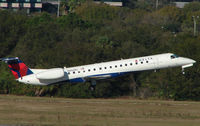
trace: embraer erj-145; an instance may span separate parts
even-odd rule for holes
[[[15,77],[17,81],[28,84],[39,85],[47,85],[54,84],[60,82],[66,81],[73,82],[82,82],[89,81],[91,82],[91,86],[95,86],[96,84],[96,80],[109,78],[114,77],[116,77],[133,72],[137,72],[149,70],[154,70],[166,68],[176,67],[181,66],[183,71],[185,67],[191,67],[196,61],[193,60],[188,58],[180,57],[174,54],[170,53],[164,53],[166,54],[162,54],[140,57],[136,58],[124,59],[115,61],[105,62],[93,64],[66,68],[66,67],[62,68],[42,69],[31,69],[26,66],[18,57],[6,58],[1,58],[0,61],[1,60],[8,64],[8,66],[12,72]]]

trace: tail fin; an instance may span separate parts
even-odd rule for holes
[[[1,60],[8,64],[8,66],[12,72],[12,73],[16,79],[21,78],[24,76],[29,75],[34,73],[20,60],[19,59],[18,57],[11,57],[9,58],[1,58],[0,60]]]

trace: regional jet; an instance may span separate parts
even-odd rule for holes
[[[31,69],[29,68],[17,57],[1,58],[0,60],[3,61],[8,64],[8,66],[12,72],[12,73],[16,79],[18,81],[22,83],[36,85],[48,85],[66,81],[71,82],[83,82],[90,81],[91,83],[91,87],[95,87],[96,83],[96,80],[104,79],[108,78],[117,77],[126,74],[130,73],[150,70],[154,70],[166,68],[177,67],[179,66],[182,67],[182,71],[184,74],[184,68],[191,67],[196,61],[188,58],[180,57],[174,54],[170,53],[163,53],[165,54],[160,54],[154,55],[135,58],[117,60],[115,61],[105,62],[87,65],[66,68],[66,67],[62,68],[40,69]]]

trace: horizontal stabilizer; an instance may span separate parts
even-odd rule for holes
[[[9,57],[7,58],[0,58],[1,61],[5,61],[7,63],[9,61],[16,61],[20,59],[17,57]]]

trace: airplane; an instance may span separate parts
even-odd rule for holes
[[[87,65],[66,68],[66,67],[62,68],[40,69],[31,69],[29,68],[17,57],[1,58],[0,61],[3,61],[8,64],[8,66],[12,72],[12,73],[17,81],[22,83],[36,85],[48,85],[66,81],[71,82],[83,82],[90,81],[91,83],[91,90],[95,89],[96,81],[97,80],[115,77],[130,73],[151,70],[156,70],[166,68],[176,67],[181,66],[183,74],[184,74],[184,70],[185,68],[193,66],[193,64],[197,62],[196,61],[189,58],[181,57],[172,53],[163,53],[165,54],[160,54],[148,56],[134,58],[117,60],[115,61],[105,62]]]

